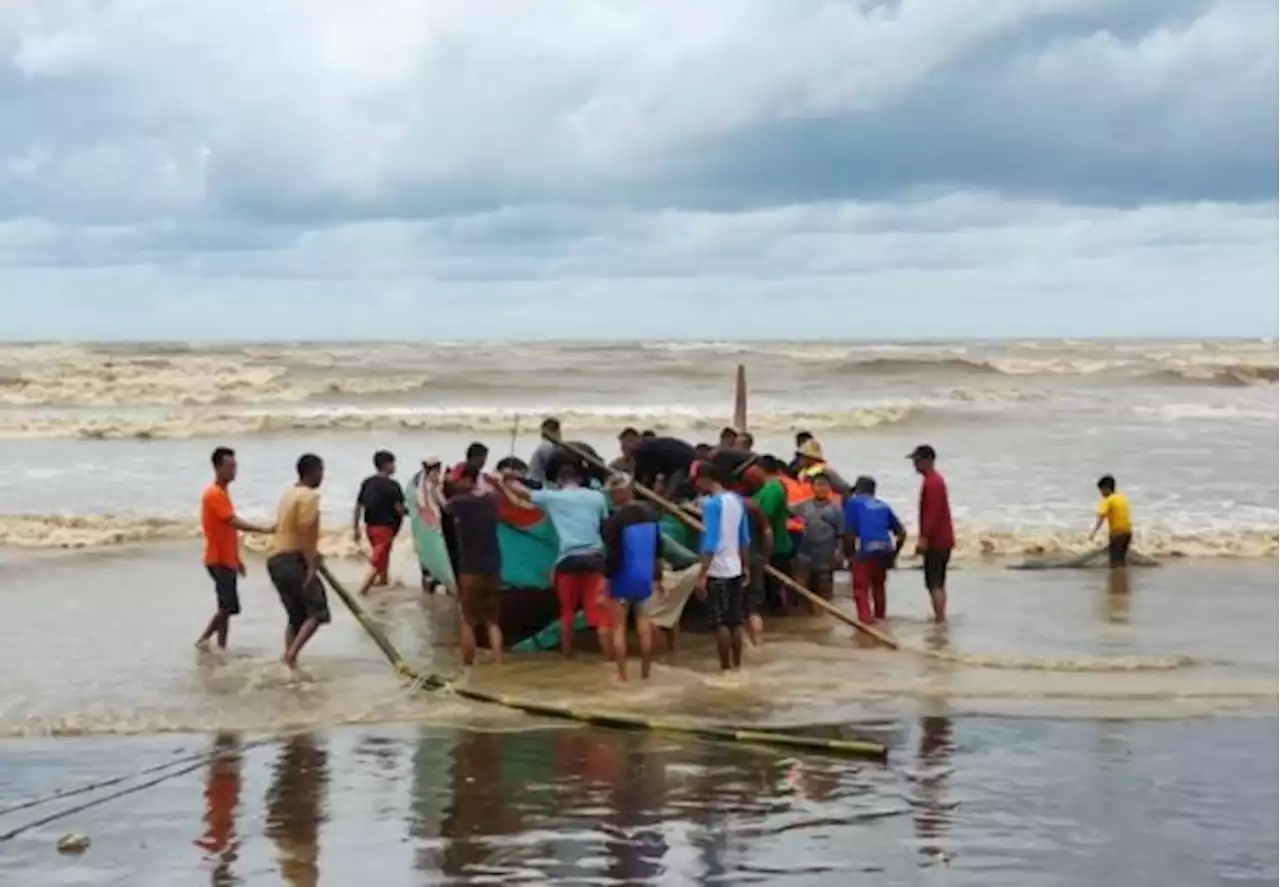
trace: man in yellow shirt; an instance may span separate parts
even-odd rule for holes
[[[296,668],[298,655],[320,625],[329,623],[330,617],[325,590],[317,571],[319,564],[320,506],[318,489],[324,477],[324,466],[320,457],[309,453],[299,457],[296,465],[298,481],[284,493],[279,503],[276,527],[267,564],[268,572],[288,616],[285,652],[281,660],[290,668]]]
[[[1097,511],[1097,518],[1090,539],[1094,538],[1105,520],[1108,526],[1109,539],[1108,546],[1109,566],[1114,569],[1125,566],[1132,537],[1132,521],[1130,505],[1126,497],[1117,491],[1115,478],[1111,475],[1106,475],[1099,479],[1097,486],[1102,498]]]

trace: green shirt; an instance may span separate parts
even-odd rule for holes
[[[772,554],[785,556],[792,553],[792,541],[786,526],[790,517],[786,489],[778,479],[770,479],[752,496],[752,500],[764,514],[769,522],[774,536]]]

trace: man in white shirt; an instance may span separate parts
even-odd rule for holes
[[[737,494],[727,491],[722,469],[708,462],[698,463],[697,485],[704,498],[702,504],[704,527],[699,548],[701,564],[698,580],[698,591],[716,628],[717,646],[722,670],[740,669],[746,616],[745,580],[748,570],[750,536],[747,511],[744,501]]]

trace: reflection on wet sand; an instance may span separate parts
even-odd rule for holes
[[[240,882],[231,869],[238,856],[239,840],[236,827],[236,810],[240,802],[241,784],[242,754],[238,737],[232,733],[221,732],[215,736],[212,751],[214,755],[210,761],[206,777],[204,794],[205,802],[205,831],[195,844],[204,851],[206,858],[214,863],[211,873],[211,884],[215,887],[224,887]]]
[[[1130,575],[1128,569],[1110,569],[1106,571],[1106,589],[1104,599],[1104,610],[1103,617],[1105,621],[1111,624],[1127,625],[1130,621],[1131,611]]]
[[[920,735],[917,754],[918,771],[915,775],[915,786],[911,803],[915,809],[913,818],[920,852],[934,860],[950,859],[950,853],[944,845],[944,839],[951,823],[951,812],[956,805],[947,797],[948,781],[953,771],[952,760],[955,750],[952,718],[944,716],[927,716],[920,719]]]
[[[724,747],[677,742],[652,734],[617,734],[588,729],[553,729],[520,732],[422,731],[415,750],[410,833],[419,843],[414,865],[425,874],[438,872],[461,882],[475,877],[511,875],[535,869],[546,881],[581,878],[585,869],[611,883],[649,883],[661,878],[674,866],[690,869],[680,874],[699,883],[714,883],[746,863],[731,857],[730,826],[739,822],[750,833],[761,815],[787,812],[796,805],[825,807],[842,801],[842,778],[858,769],[838,762],[785,759],[753,749],[734,750],[726,760]],[[696,860],[672,851],[677,834]],[[791,828],[760,830],[765,841]],[[671,829],[674,820],[689,827]]]
[[[267,822],[265,832],[275,845],[283,881],[293,887],[316,887],[319,881],[318,842],[320,824],[326,820],[325,797],[329,782],[328,753],[311,734],[299,734],[283,741],[273,769],[271,782],[266,795]]]

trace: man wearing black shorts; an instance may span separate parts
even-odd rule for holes
[[[697,480],[699,491],[704,494],[703,509],[703,530],[700,546],[701,565],[698,580],[699,595],[705,600],[708,612],[716,628],[717,648],[722,670],[739,669],[741,665],[745,621],[747,617],[746,578],[749,572],[749,534],[747,508],[741,497],[725,489],[726,476],[721,469],[704,462],[699,464]]]
[[[299,481],[285,492],[280,501],[275,533],[266,567],[288,617],[283,664],[296,669],[298,655],[320,625],[329,623],[330,617],[325,590],[318,574],[319,562],[320,509],[318,488],[323,480],[324,466],[320,457],[309,453],[299,458],[296,467]]]
[[[949,561],[955,540],[946,481],[935,468],[936,452],[932,446],[924,444],[915,448],[909,456],[917,473],[922,477],[919,508],[919,535],[916,550],[923,557],[924,579],[930,596],[935,623],[945,623],[947,611],[946,578]]]

